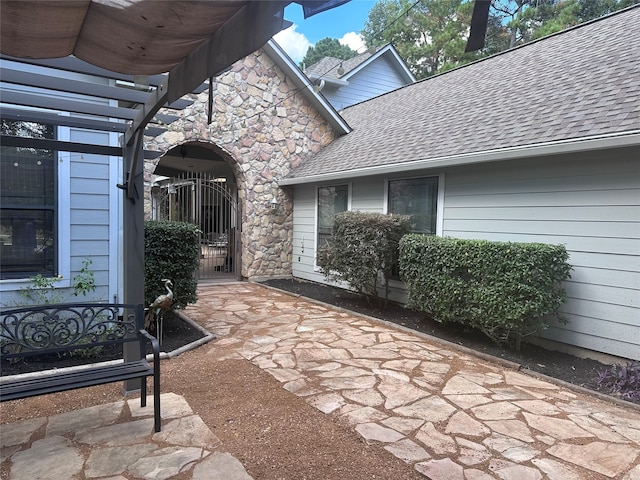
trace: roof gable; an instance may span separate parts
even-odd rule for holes
[[[406,84],[415,82],[415,78],[408,68],[406,64],[399,55],[397,51],[390,43],[382,47],[378,47],[375,53],[371,54],[368,50],[348,60],[344,60],[333,57],[325,57],[304,70],[305,74],[312,79],[337,80],[348,81],[350,77],[365,69],[378,59],[384,56],[390,61],[394,68],[403,79]],[[345,72],[341,74],[337,72],[340,66]]]
[[[640,44],[640,7],[628,9],[402,88],[345,109],[342,115],[354,131],[337,140],[296,169],[284,183],[294,183],[300,179],[341,172],[349,175],[378,168],[418,165],[424,168],[446,164],[443,159],[477,155],[482,152],[506,152],[513,149],[623,135],[640,135],[640,49],[633,47]]]

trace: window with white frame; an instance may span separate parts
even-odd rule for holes
[[[436,234],[437,224],[438,176],[388,180],[388,202],[387,209],[388,213],[410,215],[413,226],[412,232],[434,235]]]
[[[318,187],[317,194],[317,249],[327,244],[332,234],[333,222],[335,214],[348,211],[348,197],[349,189],[347,184],[342,185]]]
[[[40,274],[44,276],[54,276],[57,270],[57,234],[56,230],[57,204],[56,186],[57,178],[57,151],[20,147],[2,146],[0,160],[0,279],[14,279],[25,278]],[[1,133],[5,135],[35,138],[54,139],[54,127],[30,122],[10,121],[2,119],[0,125]]]

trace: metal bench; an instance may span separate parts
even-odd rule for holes
[[[144,329],[144,305],[88,303],[76,303],[35,306],[0,311],[0,362],[17,361],[24,357],[60,353],[80,349],[98,349],[105,346],[120,344],[124,353],[126,343],[138,343],[141,361],[99,361],[78,367],[44,370],[34,375],[25,374],[2,376],[0,380],[0,401],[5,401],[121,381],[140,379],[141,407],[146,406],[147,392],[147,377],[153,376],[154,414],[154,427],[156,432],[161,431],[160,402],[160,365],[158,340]],[[146,361],[146,350],[148,342],[152,346],[153,366]]]

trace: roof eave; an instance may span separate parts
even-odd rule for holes
[[[292,178],[286,178],[279,181],[279,185],[284,186],[325,182],[376,175],[386,175],[394,173],[430,169],[438,169],[449,167],[520,159],[524,158],[573,153],[634,146],[640,146],[640,129],[613,134],[579,138],[531,145],[517,146],[471,153],[418,160],[404,163],[367,167],[358,169]]]
[[[349,133],[352,130],[347,123],[324,97],[314,91],[313,86],[309,79],[297,66],[293,61],[272,38],[263,46],[263,48],[276,65],[283,70],[286,75],[292,80],[294,84],[337,132],[341,135]]]
[[[407,83],[415,83],[416,81],[415,77],[411,72],[404,61],[399,55],[393,44],[387,44],[386,46],[377,51],[377,52],[350,71],[345,74],[343,78],[347,80],[354,75],[376,60],[386,54],[390,55],[398,73],[404,78]]]

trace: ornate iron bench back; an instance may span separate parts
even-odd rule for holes
[[[143,305],[84,303],[58,304],[27,307],[0,311],[0,356],[7,358],[58,352],[82,348],[91,348],[99,346],[127,342],[140,342],[138,332],[143,329],[144,319]]]

